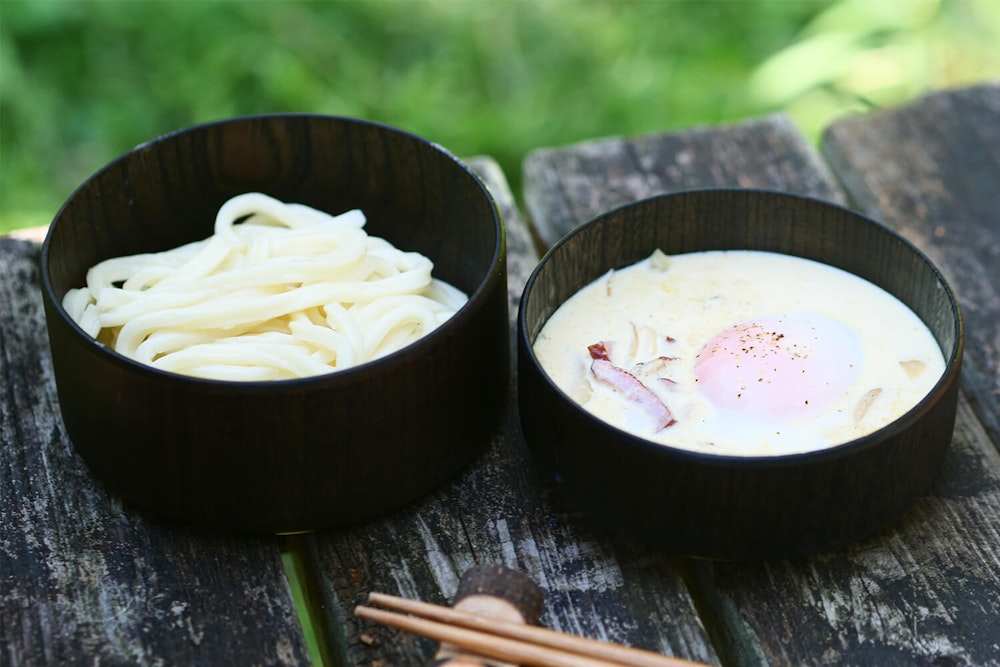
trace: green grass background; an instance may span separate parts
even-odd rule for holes
[[[332,1],[0,0],[0,232],[48,223],[67,196],[94,171],[137,144],[185,126],[226,117],[266,112],[301,111],[361,117],[394,125],[436,141],[460,156],[490,154],[500,162],[517,193],[522,158],[535,147],[564,145],[593,137],[640,134],[733,121],[782,109],[814,140],[833,117],[901,103],[930,89],[981,82],[1000,76],[1000,3],[996,0],[456,0]]]

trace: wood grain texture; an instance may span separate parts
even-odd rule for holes
[[[938,485],[899,524],[849,549],[793,562],[771,561],[747,564],[692,561],[686,563],[700,612],[723,662],[736,665],[861,664],[998,664],[1000,635],[995,622],[1000,596],[1000,542],[997,538],[1000,465],[987,432],[964,396],[960,401],[956,434]],[[847,200],[824,165],[789,122],[778,115],[709,132],[701,128],[665,136],[607,140],[534,153],[525,161],[525,196],[532,220],[549,242],[608,207],[661,192],[697,187],[747,186],[777,189],[842,202]],[[970,249],[986,259],[997,240],[997,225],[967,234],[957,223],[948,234],[960,251],[950,258],[916,243],[949,273],[961,272]],[[969,278],[980,290],[992,280],[986,264]],[[977,399],[995,411],[997,395]],[[994,171],[983,182],[1000,183],[1000,172]],[[882,159],[873,153],[872,164]]]
[[[696,568],[698,582],[722,631],[722,652],[736,664],[799,665],[1000,665],[1000,537],[1000,457],[966,401],[961,402],[953,446],[934,490],[918,501],[902,520],[872,537],[836,552],[801,560],[732,564],[700,563]]]
[[[902,108],[868,116],[842,120],[828,128],[823,145],[824,152],[858,209],[880,219],[921,248],[939,266],[958,296],[966,323],[968,344],[963,380],[978,417],[983,421],[995,442],[1000,440],[1000,231],[1000,82],[981,86],[932,94]]]
[[[59,413],[39,292],[37,244],[0,238],[0,464],[0,663],[7,665],[141,664],[146,665],[212,664],[291,665],[306,663],[308,656],[275,541],[199,535],[154,523],[108,494],[91,475],[66,436]]]
[[[315,538],[314,561],[327,595],[328,631],[334,638],[342,665],[420,665],[434,654],[433,642],[351,618],[350,611],[372,590],[448,605],[464,571],[476,563],[499,563],[526,573],[538,583],[545,595],[541,624],[563,631],[627,644],[700,661],[717,662],[686,589],[670,560],[608,535],[552,497],[538,479],[522,440],[512,400],[505,412],[503,430],[497,434],[487,452],[450,483],[424,499],[385,519]],[[470,162],[488,183],[505,217],[508,239],[510,293],[513,304],[537,258],[528,229],[515,208],[507,186],[492,161],[479,159]]]
[[[833,186],[826,168],[786,115],[772,115],[736,125],[699,127],[676,133],[596,140],[565,147],[537,149],[526,157],[523,166],[525,203],[530,220],[545,244],[550,245],[580,224],[612,208],[657,194],[710,187],[729,187],[775,189],[840,202],[841,194]]]
[[[751,461],[720,457],[709,465],[702,457],[645,442],[612,429],[597,431],[592,416],[574,408],[549,382],[530,351],[549,314],[580,289],[613,269],[644,259],[658,249],[668,255],[710,249],[750,249],[795,253],[863,276],[893,292],[925,319],[944,350],[955,351],[959,328],[951,296],[940,289],[939,274],[895,234],[847,209],[809,198],[762,190],[733,189],[683,192],[651,198],[608,212],[572,233],[571,241],[554,247],[529,284],[518,329],[518,383],[521,426],[529,446],[562,496],[604,522],[655,546],[680,554],[727,560],[757,559],[818,553],[847,545],[897,519],[934,483],[951,440],[959,389],[957,356],[941,381],[936,402],[921,409],[922,417],[885,438],[877,447],[853,447],[831,457],[822,452],[798,458],[794,466],[786,459]],[[671,310],[691,300],[669,297],[656,290],[661,308]],[[688,339],[690,332],[660,328],[659,333]],[[614,357],[616,340],[607,345]],[[752,342],[743,351],[755,354]]]
[[[478,178],[438,146],[404,132],[366,121],[307,114],[282,114],[239,118],[189,128],[138,147],[101,170],[76,191],[54,219],[42,249],[43,297],[63,423],[82,458],[108,488],[153,513],[209,529],[236,530],[266,535],[339,526],[403,506],[453,476],[480,451],[496,427],[494,405],[503,401],[507,367],[507,293],[499,216]],[[470,296],[462,313],[413,345],[358,368],[284,382],[235,382],[225,385],[126,363],[82,334],[58,304],[98,261],[137,252],[154,252],[208,237],[221,206],[233,196],[251,191],[331,212],[363,210],[367,234],[432,259],[434,275]],[[342,295],[319,296],[315,284],[300,291],[266,297],[258,304],[276,313]],[[254,315],[232,304],[218,312],[227,323],[239,323]]]

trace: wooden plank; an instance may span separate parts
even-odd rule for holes
[[[457,478],[438,491],[391,516],[355,528],[315,537],[313,558],[328,615],[327,632],[332,636],[337,660],[344,665],[420,665],[431,658],[435,649],[429,641],[353,619],[351,610],[372,590],[445,604],[450,602],[462,573],[474,563],[499,563],[522,571],[534,578],[546,595],[541,622],[549,627],[707,662],[716,662],[692,601],[670,560],[608,535],[560,503],[537,478],[518,428],[512,383],[504,430],[497,434],[488,451]],[[469,161],[490,186],[503,214],[507,229],[512,325],[517,299],[538,256],[500,170],[488,158]]]
[[[703,619],[725,664],[910,664],[937,661],[941,664],[996,664],[998,636],[994,622],[998,611],[1000,542],[997,538],[1000,465],[985,430],[963,395],[953,446],[938,484],[903,521],[875,537],[841,551],[792,562],[734,563],[688,562],[685,567]],[[549,242],[609,207],[654,194],[696,187],[767,187],[844,203],[830,173],[789,122],[779,115],[716,130],[701,128],[670,135],[607,140],[534,153],[525,161],[525,200],[541,236]]]
[[[823,151],[859,210],[879,219],[919,246],[942,270],[960,299],[968,342],[962,380],[979,419],[983,421],[995,442],[1000,440],[1000,260],[1000,82],[971,88],[932,94],[899,109],[837,122],[824,136]]]
[[[0,238],[0,521],[0,663],[7,665],[139,664],[148,665],[212,664],[289,665],[308,663],[308,652],[294,608],[277,541],[197,534],[155,521],[109,495],[91,475],[73,449],[62,424],[53,380],[39,286],[37,243]]]
[[[824,165],[787,116],[777,114],[731,126],[704,126],[676,133],[627,138],[611,138],[581,143],[567,147],[538,149],[527,156],[523,165],[525,206],[532,223],[544,243],[550,245],[580,224],[617,206],[662,193],[712,187],[778,189],[839,202],[841,197]]]

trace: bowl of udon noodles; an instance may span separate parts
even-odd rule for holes
[[[657,549],[698,557],[732,560],[798,556],[840,548],[897,521],[934,483],[951,440],[955,420],[963,342],[962,320],[955,297],[937,268],[914,246],[882,224],[839,205],[779,192],[734,189],[692,191],[659,196],[610,210],[571,232],[547,252],[525,285],[518,315],[518,401],[524,435],[539,467],[564,498],[603,525]]]
[[[133,507],[159,517],[205,528],[267,534],[320,530],[364,521],[401,507],[440,486],[482,451],[493,435],[506,396],[509,361],[504,228],[489,190],[468,166],[441,147],[409,132],[367,120],[309,114],[275,114],[229,119],[183,129],[142,144],[109,163],[80,186],[56,214],[43,245],[41,261],[44,305],[60,408],[69,439],[98,480]]]

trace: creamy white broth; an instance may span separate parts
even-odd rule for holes
[[[778,455],[821,449],[868,434],[898,418],[925,397],[944,371],[946,361],[927,326],[899,300],[871,283],[840,269],[802,258],[759,251],[712,251],[668,256],[658,252],[632,266],[607,273],[572,296],[550,317],[533,344],[538,361],[558,386],[591,413],[617,427],[654,442],[695,451],[744,456]]]

